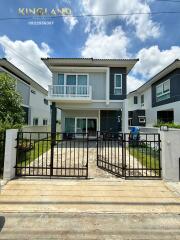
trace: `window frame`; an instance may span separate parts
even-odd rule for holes
[[[43,126],[47,126],[48,124],[48,119],[43,119]],[[44,124],[44,121],[46,121],[46,124]]]
[[[44,103],[47,107],[49,105],[48,100],[49,99],[44,98]]]
[[[137,105],[138,103],[138,96],[134,96],[133,99],[134,105]],[[135,104],[135,97],[137,100]]]
[[[167,80],[161,83],[156,86],[156,102],[161,102],[159,101],[167,100],[165,99],[161,99],[163,100],[159,99],[157,98],[159,98],[166,95],[170,94],[171,90],[170,92],[170,79]],[[167,82],[169,85],[169,90],[166,92],[164,92],[164,86]],[[157,89],[160,88],[161,86],[161,94],[159,95],[157,95]],[[167,99],[169,98],[171,97],[169,96]]]
[[[146,116],[138,116],[139,120],[139,123],[146,123]],[[142,121],[142,119],[143,119],[143,120]]]
[[[145,106],[144,105],[145,99],[144,94],[141,94],[141,107]],[[143,102],[142,100],[143,98]]]
[[[115,74],[114,75],[114,95],[122,95],[122,74],[117,73]],[[117,87],[116,84],[116,79],[117,81],[116,76],[121,76],[121,87]],[[121,94],[117,94],[116,91],[116,90],[121,90],[120,93]]]
[[[33,120],[33,126],[38,126],[39,124],[39,119],[36,117],[34,117]],[[37,124],[34,124],[34,121],[37,120]]]
[[[58,85],[61,86],[89,86],[89,74],[85,73],[58,73],[58,77],[60,75],[64,75],[64,85]],[[81,76],[79,75],[83,75],[87,76],[87,85],[78,85],[78,76]],[[67,85],[67,76],[69,76],[70,75],[75,75],[76,77],[76,84],[74,85]]]

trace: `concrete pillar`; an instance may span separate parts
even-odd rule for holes
[[[180,168],[179,164],[180,152],[180,130],[171,130],[167,131],[160,131],[161,138],[162,144],[162,163],[161,161],[162,169],[162,176],[164,180],[169,181],[179,181],[180,177]]]
[[[123,102],[122,117],[122,132],[127,133],[128,131],[128,101],[126,98]]]
[[[6,137],[5,150],[4,167],[3,179],[6,180],[10,180],[14,178],[15,176],[15,168],[14,168],[16,164],[16,156],[17,138],[17,134],[18,130],[16,129],[11,129],[6,131]]]
[[[56,126],[57,114],[56,103],[54,102],[52,102],[51,109],[51,131],[52,133],[56,133]]]

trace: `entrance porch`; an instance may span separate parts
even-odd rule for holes
[[[96,137],[97,133],[97,131],[112,132],[120,132],[122,129],[122,117],[121,110],[88,110],[84,111],[76,110],[62,110],[62,114],[61,121],[62,132],[69,133],[78,133],[76,134],[88,133],[89,137],[91,138]]]

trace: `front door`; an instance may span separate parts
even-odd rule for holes
[[[97,127],[97,119],[87,119],[87,131],[89,135],[89,137],[96,137]]]

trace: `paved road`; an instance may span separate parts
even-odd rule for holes
[[[120,239],[132,239],[145,240],[147,239],[180,240],[180,215],[164,214],[97,214],[79,213],[37,214],[34,213],[28,214],[7,213],[9,214],[3,214],[3,218],[1,218],[1,226],[4,222],[4,226],[0,234],[0,239],[9,239],[7,240],[16,239],[20,240],[23,239],[44,239],[83,240],[89,239],[90,240],[99,239],[103,240]]]
[[[105,179],[83,180],[36,180],[38,179],[28,180],[18,179],[10,182],[3,187],[0,196],[0,223],[2,230],[0,234],[0,239],[61,239],[84,240],[105,239],[109,240],[114,239],[136,239],[140,240],[153,239],[173,240],[180,239],[180,199],[177,191],[178,187],[175,185],[167,185],[162,181],[125,181],[114,178],[110,179]]]

